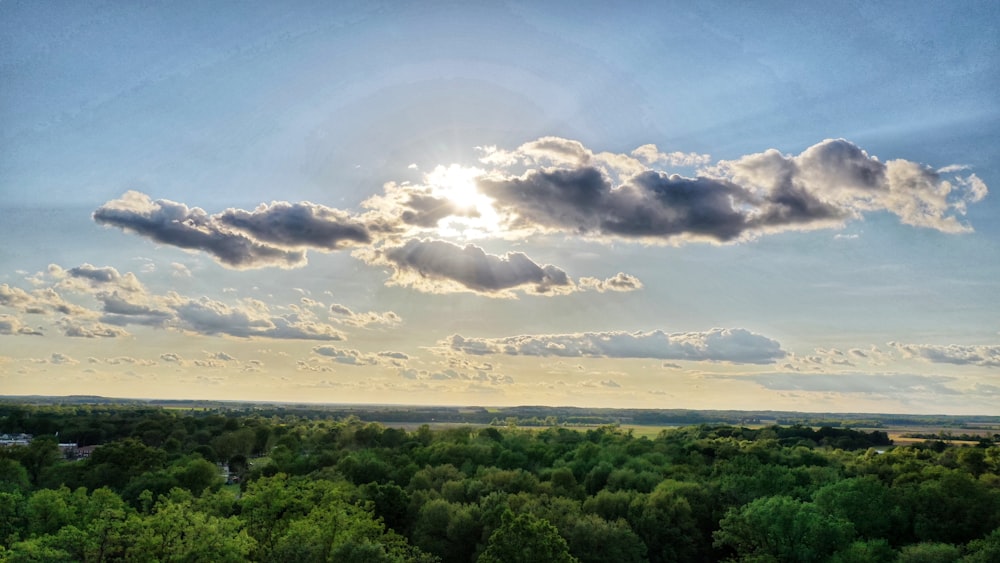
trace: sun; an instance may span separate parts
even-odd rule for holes
[[[435,196],[446,198],[457,207],[463,210],[475,209],[485,198],[478,190],[476,186],[476,178],[484,174],[483,170],[471,167],[464,167],[457,164],[453,164],[447,167],[439,165],[427,175],[426,180]]]
[[[492,204],[493,200],[480,192],[477,186],[477,179],[485,174],[484,170],[472,167],[465,167],[458,164],[448,166],[439,165],[424,178],[434,196],[447,199],[458,212],[440,220],[438,226],[441,235],[459,235],[468,238],[473,238],[500,231],[499,218]]]

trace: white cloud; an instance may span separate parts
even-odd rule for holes
[[[171,275],[176,278],[189,278],[193,276],[189,268],[185,265],[174,261],[171,265]]]
[[[481,371],[468,372],[455,370],[450,368],[436,371],[407,368],[398,370],[398,377],[415,381],[456,381],[493,386],[509,385],[514,383],[513,377],[506,375]]]
[[[48,361],[53,364],[60,365],[76,365],[80,362],[65,354],[61,353],[52,353]]]
[[[642,282],[634,276],[621,272],[612,277],[602,280],[598,278],[588,277],[582,277],[577,281],[582,289],[591,290],[603,293],[607,291],[618,292],[624,292],[637,291],[643,287]]]
[[[0,314],[0,335],[25,335],[42,336],[43,333],[33,328],[23,324],[17,317],[5,314]]]
[[[329,312],[333,316],[332,320],[338,323],[358,327],[369,327],[374,325],[395,326],[402,323],[402,318],[394,312],[390,311],[381,313],[372,311],[357,313],[342,304],[334,304],[329,307]]]
[[[659,330],[648,332],[598,332],[567,334],[529,335],[500,338],[468,338],[455,334],[440,343],[453,350],[475,355],[499,354],[533,356],[642,358],[651,358],[667,360],[716,361],[736,363],[766,364],[784,358],[786,353],[775,340],[742,329],[714,329],[702,332],[668,333]]]
[[[342,340],[346,337],[333,326],[319,322],[308,316],[296,313],[285,315],[272,314],[266,305],[258,301],[246,299],[235,305],[230,305],[205,297],[194,299],[174,295],[172,307],[180,328],[204,334],[221,334],[238,337],[254,337],[284,339],[321,340],[333,341]]]
[[[70,337],[91,338],[117,338],[129,336],[128,332],[120,327],[107,325],[100,323],[80,323],[72,319],[64,318],[58,323],[62,326],[65,335]]]

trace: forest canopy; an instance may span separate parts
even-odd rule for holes
[[[30,435],[30,440],[0,448],[0,561],[416,561],[420,562],[609,561],[996,561],[1000,556],[1000,447],[991,439],[961,447],[934,440],[894,446],[885,431],[831,426],[701,424],[665,429],[649,437],[614,424],[569,428],[558,422],[546,426],[496,425],[414,426],[408,429],[349,416],[311,416],[255,410],[186,409],[131,405],[36,406],[0,403],[0,433]]]

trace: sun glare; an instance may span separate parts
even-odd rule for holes
[[[458,206],[464,209],[475,208],[483,196],[477,191],[475,179],[484,173],[482,169],[462,167],[456,163],[446,167],[440,165],[427,175],[427,181],[434,191],[435,195],[445,197]]]
[[[438,227],[441,235],[461,236],[471,238],[497,232],[500,228],[498,216],[492,205],[492,200],[478,191],[476,179],[485,174],[483,169],[452,164],[448,166],[439,165],[431,172],[426,175],[426,181],[435,196],[445,198],[457,208],[460,214],[447,217],[440,221]]]

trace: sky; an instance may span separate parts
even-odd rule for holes
[[[28,2],[0,1],[0,394],[438,405],[514,405],[1000,415],[1000,197],[1000,4],[993,2],[639,2],[621,6],[605,2]]]

